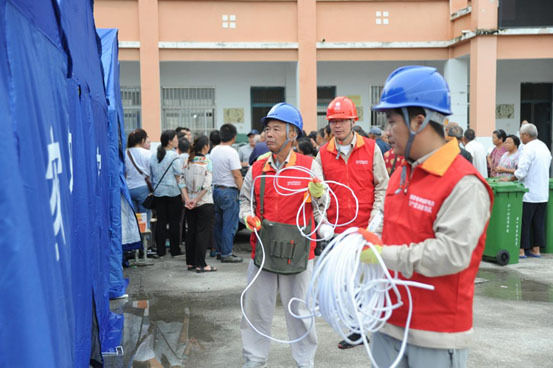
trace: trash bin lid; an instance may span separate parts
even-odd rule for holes
[[[494,192],[528,192],[528,189],[524,187],[525,186],[521,183],[517,182],[504,182],[497,181],[493,182],[488,183]]]

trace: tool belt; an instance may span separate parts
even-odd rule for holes
[[[310,240],[302,236],[296,225],[273,222],[263,218],[263,207],[265,183],[265,176],[261,177],[260,194],[260,209],[262,222],[262,226],[259,232],[259,236],[265,250],[265,261],[263,265],[263,270],[279,274],[296,274],[306,270],[310,251]],[[256,244],[254,263],[256,266],[261,267],[263,255],[259,239]],[[307,233],[311,233],[311,226],[307,226]]]
[[[262,223],[262,227],[259,233],[265,252],[265,262],[262,268],[267,271],[279,274],[295,274],[305,271],[308,263],[310,248],[310,241],[301,235],[296,225],[273,222],[263,219]],[[259,239],[256,244],[256,248],[254,262],[256,266],[260,267],[263,255]],[[310,227],[308,227],[307,233],[311,232]]]

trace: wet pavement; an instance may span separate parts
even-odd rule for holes
[[[156,259],[148,266],[127,268],[124,273],[130,280],[127,300],[112,301],[112,309],[125,315],[123,355],[106,357],[106,368],[141,367],[216,367],[233,368],[242,366],[240,328],[241,315],[239,297],[245,285],[248,256],[247,234],[243,230],[237,238],[237,253],[245,258],[245,262],[238,264],[223,264],[210,257],[207,262],[216,266],[219,272],[199,274],[187,271],[184,257]],[[469,356],[469,367],[553,367],[553,255],[546,255],[540,259],[526,259],[517,264],[504,267],[485,262],[481,265],[475,287],[474,317],[475,333]],[[339,337],[321,318],[316,323],[319,345],[316,357],[316,367],[369,367],[370,363],[363,346],[343,351],[336,348]],[[268,364],[274,368],[295,366],[288,345],[273,343]],[[277,306],[272,332],[275,337],[287,338],[282,306]]]

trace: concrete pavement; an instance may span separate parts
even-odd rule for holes
[[[247,233],[244,231],[237,236],[237,253],[245,258],[245,262],[238,264],[223,264],[210,257],[207,262],[219,268],[218,272],[200,274],[186,271],[185,257],[155,259],[153,265],[126,269],[125,274],[130,280],[128,301],[114,301],[111,308],[125,313],[124,357],[110,357],[106,359],[107,367],[242,367],[240,328],[241,315],[239,296],[245,286],[248,255]],[[502,267],[486,262],[482,262],[475,289],[475,331],[474,342],[469,355],[469,367],[553,367],[553,255],[546,255],[540,259],[528,258],[515,265]],[[335,347],[340,338],[323,319],[318,319],[316,325],[319,341],[315,367],[369,367],[370,363],[363,346],[343,351]],[[288,345],[272,343],[268,367],[295,367]],[[287,339],[282,306],[278,305],[273,324],[273,336]]]

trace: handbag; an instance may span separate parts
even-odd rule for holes
[[[154,188],[149,176],[144,173],[140,169],[136,164],[129,150],[127,148],[127,154],[131,162],[140,175],[144,176],[144,179],[150,192],[154,192]]]
[[[145,208],[150,209],[154,209],[156,206],[156,198],[154,195],[155,191],[162,181],[164,177],[173,163],[178,157],[174,159],[173,159],[164,172],[159,181],[151,193],[149,193],[145,200],[144,200],[142,204]]]
[[[262,226],[259,234],[265,250],[265,262],[262,269],[270,272],[280,274],[296,274],[306,270],[309,258],[310,248],[310,240],[302,236],[296,225],[273,222],[263,218],[264,188],[265,190],[265,176],[261,177],[260,194],[260,207]],[[260,267],[263,255],[260,242],[257,240],[254,261],[255,266]],[[311,226],[307,226],[307,233],[311,232]]]

